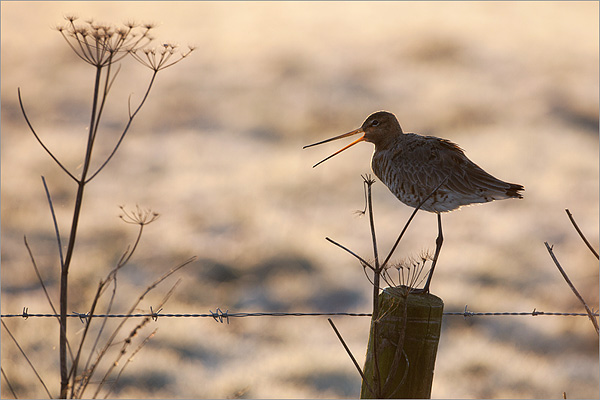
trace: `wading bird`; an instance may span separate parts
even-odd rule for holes
[[[423,291],[428,292],[443,240],[441,217],[441,213],[455,210],[462,206],[511,198],[522,198],[520,191],[525,190],[522,185],[504,182],[491,175],[470,160],[458,145],[446,139],[403,132],[395,116],[389,112],[379,111],[369,116],[359,129],[303,147],[310,147],[358,134],[363,134],[358,139],[314,165],[315,167],[332,157],[362,141],[370,142],[375,145],[371,166],[375,174],[401,202],[416,209],[426,196],[430,196],[419,208],[437,214],[438,226],[438,235],[432,265]]]

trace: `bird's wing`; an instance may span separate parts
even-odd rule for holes
[[[469,159],[461,148],[457,145],[447,140],[441,139],[437,144],[445,150],[440,151],[439,170],[449,178],[445,184],[449,189],[458,193],[467,195],[472,194],[493,195],[496,193],[505,193],[510,186],[510,184],[494,177]]]
[[[477,192],[495,191],[506,191],[510,185],[490,175],[466,157],[463,150],[456,144],[448,140],[429,136],[414,135],[402,146],[402,150],[395,155],[393,163],[398,165],[399,178],[408,184],[420,188],[428,193],[432,191],[445,180],[447,181],[441,186],[459,194],[471,195]]]

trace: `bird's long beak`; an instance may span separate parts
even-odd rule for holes
[[[319,142],[304,146],[303,149],[314,146],[322,144],[339,139],[351,136],[357,134],[362,133],[363,135],[359,138],[353,142],[322,160],[313,166],[313,168],[345,150],[354,145],[362,141],[365,141],[365,134],[361,127],[353,131],[337,136]]]

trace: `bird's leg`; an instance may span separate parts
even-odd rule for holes
[[[442,246],[443,240],[442,228],[441,219],[441,214],[439,213],[437,214],[438,220],[438,236],[436,240],[436,248],[434,256],[432,261],[432,265],[425,285],[422,292],[429,293],[429,287],[438,258]]]

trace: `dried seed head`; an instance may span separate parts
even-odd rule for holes
[[[147,225],[159,218],[159,214],[148,209],[144,209],[139,207],[139,205],[136,205],[136,209],[132,211],[126,211],[123,205],[119,207],[122,211],[124,213],[118,216],[125,222],[132,224],[136,224],[142,226]]]
[[[138,26],[138,25],[135,21],[131,20],[128,20],[123,23],[124,26],[131,30],[132,29]]]
[[[64,17],[64,19],[72,23],[79,18],[74,14],[65,14]]]
[[[123,38],[124,38],[129,34],[130,30],[129,29],[131,28],[123,27],[118,27],[115,33]]]
[[[55,27],[65,39],[71,48],[82,60],[96,67],[104,67],[115,63],[130,54],[139,62],[156,72],[179,62],[193,51],[194,47],[190,46],[188,51],[179,53],[177,44],[167,42],[158,48],[148,50],[146,46],[154,39],[148,32],[157,25],[152,23],[139,24],[132,20],[128,20],[118,27],[113,25],[88,19],[78,24],[74,24],[78,18],[73,15],[64,15],[68,22],[64,25]],[[171,58],[177,54],[176,58]]]
[[[87,27],[83,26],[74,27],[74,28],[72,31],[72,32],[76,37],[76,35],[80,35],[84,37],[88,35],[90,32],[90,31]]]
[[[401,284],[415,288],[424,278],[424,272],[427,272],[426,267],[427,261],[431,261],[432,257],[428,251],[424,250],[416,256],[410,256],[402,260],[393,266],[398,270],[398,276]]]
[[[178,53],[178,45],[173,43],[166,42],[158,48],[143,48],[143,56],[134,50],[130,52],[135,59],[143,65],[151,69],[156,72],[169,67],[177,63],[187,56],[193,51],[193,47],[189,47],[188,51],[184,53]],[[174,60],[172,60],[172,56],[177,55],[179,56]]]

